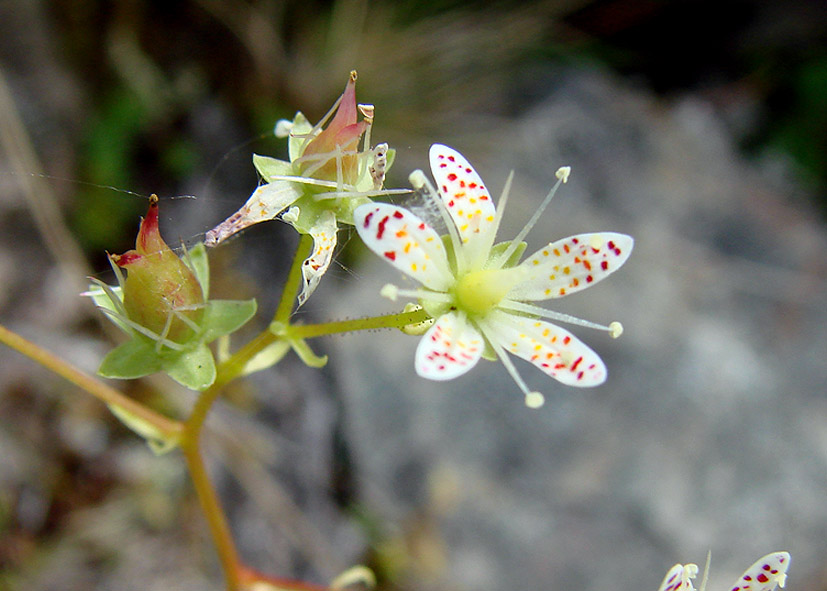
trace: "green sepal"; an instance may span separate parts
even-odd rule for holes
[[[508,259],[500,268],[510,268],[515,266],[519,263],[522,256],[525,251],[527,246],[527,242],[520,242]],[[492,246],[488,260],[490,262],[497,261],[502,254],[511,246],[511,242],[505,241]]]
[[[192,271],[201,287],[204,301],[208,299],[209,295],[210,276],[209,271],[209,265],[206,248],[203,243],[200,243],[185,253],[184,261]]]
[[[249,360],[244,366],[240,375],[244,376],[270,368],[279,362],[291,349],[291,344],[285,340],[278,340],[263,349]]]
[[[249,300],[211,300],[206,303],[201,325],[203,331],[202,342],[210,342],[220,337],[236,331],[255,315],[257,307],[256,299]]]
[[[163,358],[163,371],[176,381],[191,389],[199,391],[206,389],[216,380],[216,368],[212,353],[206,345],[202,344],[193,349],[172,355],[167,354]]]
[[[115,417],[119,419],[125,426],[144,439],[152,451],[157,455],[161,455],[175,449],[179,444],[179,440],[174,437],[167,436],[159,430],[156,426],[133,414],[120,405],[112,404],[106,404]]]
[[[293,174],[293,168],[291,163],[271,157],[255,154],[253,154],[253,163],[260,176],[264,179],[268,181],[274,176],[288,176]]]
[[[119,311],[118,306],[115,302],[123,302],[123,294],[120,286],[110,286],[102,282],[97,282],[90,285],[88,290],[83,294],[91,298],[96,307],[107,310],[115,314],[105,314],[112,322],[127,334],[133,334],[133,330],[124,322],[120,318],[121,313]]]
[[[104,358],[98,370],[98,374],[103,377],[117,379],[136,379],[162,370],[163,363],[161,355],[155,349],[155,343],[146,339],[137,336],[120,345],[108,353]]]
[[[308,367],[319,368],[324,367],[327,363],[328,359],[328,355],[319,356],[315,354],[304,339],[289,340],[291,346],[303,363],[305,363]]]

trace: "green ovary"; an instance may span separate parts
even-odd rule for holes
[[[520,273],[517,268],[509,269],[493,269],[470,272],[460,279],[455,286],[456,306],[471,315],[484,315],[497,306],[506,295],[519,281]]]

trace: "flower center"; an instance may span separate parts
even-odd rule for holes
[[[522,274],[521,269],[515,268],[507,269],[488,269],[471,272],[463,276],[457,283],[454,290],[456,297],[457,306],[470,314],[479,315],[484,315],[497,306],[506,295],[519,281]]]

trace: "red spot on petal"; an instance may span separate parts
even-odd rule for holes
[[[394,217],[398,219],[402,219],[404,216],[404,214],[400,211],[395,211],[393,215]]]
[[[454,181],[457,179],[457,175],[454,173],[450,173],[447,177],[448,180],[453,182]]]
[[[763,573],[762,573],[758,575],[757,580],[761,583],[765,583],[769,581],[769,578]]]
[[[571,337],[569,336],[565,336],[563,340],[563,344],[566,345],[567,345],[570,343],[571,339]]]
[[[454,162],[455,162],[455,157],[452,155],[447,157],[449,161]]]
[[[370,220],[371,220],[374,214],[374,212],[370,212],[365,218],[364,225],[365,228],[368,228],[370,224]]]
[[[589,283],[593,282],[593,277],[592,275],[588,275],[586,278],[587,283]]]
[[[388,259],[392,261],[395,261],[396,257],[396,255],[395,251],[389,251],[384,253],[384,256]]]
[[[608,269],[608,262],[604,260],[604,261],[601,262],[601,268],[604,272],[605,271]]]
[[[573,364],[571,365],[571,369],[572,371],[576,371],[576,370],[579,365],[583,360],[583,356],[577,358]]]
[[[381,240],[383,236],[385,231],[385,227],[389,219],[389,216],[385,216],[377,225],[377,240]]]

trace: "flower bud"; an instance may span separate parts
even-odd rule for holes
[[[357,122],[358,112],[355,93],[356,72],[352,71],[345,90],[342,96],[335,115],[326,128],[308,143],[302,153],[300,172],[304,175],[323,180],[338,181],[338,160],[340,159],[342,182],[349,184],[355,183],[358,175],[358,144],[368,125],[367,121]]]
[[[113,262],[128,272],[123,285],[123,305],[129,320],[160,336],[178,343],[188,342],[195,334],[197,326],[203,316],[204,300],[202,289],[192,270],[169,248],[160,235],[158,223],[158,197],[152,194],[148,213],[141,223],[135,248],[121,255],[109,255]]]

